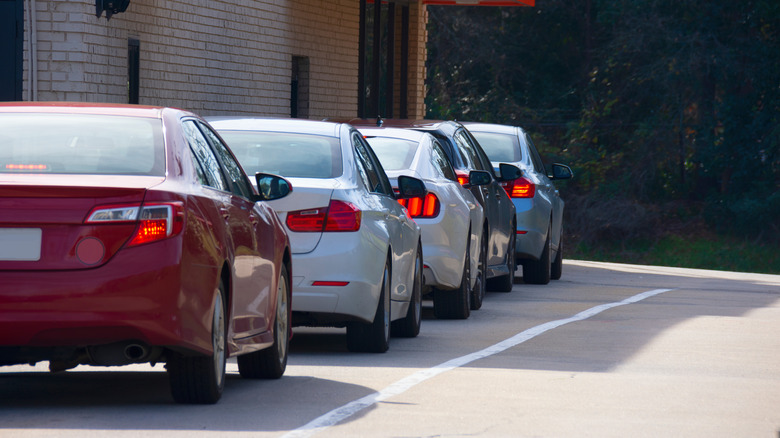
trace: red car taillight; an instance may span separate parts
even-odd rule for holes
[[[436,195],[432,193],[428,193],[423,199],[419,197],[407,199],[399,199],[398,202],[405,207],[406,207],[409,213],[412,218],[433,218],[439,215],[440,209],[440,203]]]
[[[357,207],[350,203],[336,200],[331,200],[328,207],[319,208],[295,211],[287,213],[286,224],[290,230],[296,232],[341,232],[358,231],[360,228],[362,213]]]
[[[501,184],[511,198],[533,198],[535,194],[535,184],[523,176],[514,180],[502,182]]]
[[[455,170],[456,175],[459,183],[463,186],[469,184],[469,173],[461,170]]]
[[[103,224],[111,224],[133,222],[138,222],[138,227],[129,241],[128,246],[133,246],[165,239],[177,235],[184,227],[184,205],[178,201],[170,203],[160,203],[137,205],[103,206],[95,208],[87,217],[85,223],[94,225]]]

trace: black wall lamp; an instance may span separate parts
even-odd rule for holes
[[[105,10],[107,20],[109,20],[113,14],[124,12],[127,8],[131,0],[95,0],[96,6],[96,15],[99,19]]]

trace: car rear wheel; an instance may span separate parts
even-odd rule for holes
[[[391,327],[393,336],[402,337],[416,337],[419,333],[421,324],[422,306],[422,249],[418,246],[417,254],[414,267],[414,281],[408,310],[406,316],[399,320],[393,321]]]
[[[199,355],[190,356],[174,352],[168,352],[166,366],[169,377],[171,390],[174,400],[179,403],[200,404],[215,404],[220,398],[224,387],[226,359],[227,355],[226,346],[226,335],[227,327],[224,303],[224,286],[221,281],[213,304],[212,327],[212,355]]]
[[[530,284],[549,284],[551,277],[551,253],[550,230],[549,227],[543,250],[539,260],[534,261],[532,260],[524,262],[523,272],[524,282]]]
[[[470,257],[470,242],[467,246],[461,283],[459,288],[455,290],[448,290],[434,289],[434,315],[440,319],[467,319],[470,315],[470,301],[471,297],[470,278],[470,268],[471,264]]]
[[[515,276],[515,272],[517,267],[515,250],[516,246],[515,236],[511,236],[510,239],[507,251],[507,264],[508,274],[488,280],[488,289],[497,292],[511,292],[513,288]],[[516,229],[516,225],[512,225],[512,230]]]
[[[238,356],[237,361],[239,372],[243,378],[261,379],[276,379],[281,378],[285,371],[288,357],[289,333],[289,288],[286,268],[283,264],[280,274],[277,291],[277,300],[274,328],[274,342],[271,347],[244,355]]]
[[[470,310],[479,310],[482,306],[486,290],[487,262],[488,243],[487,238],[487,231],[485,230],[482,234],[482,239],[480,245],[480,251],[477,276],[475,284],[472,290],[472,296],[470,306]]]
[[[386,262],[382,279],[380,295],[374,319],[371,323],[351,323],[347,325],[347,348],[353,352],[365,352],[384,353],[389,349],[390,327],[390,283],[389,262]]]
[[[551,269],[551,280],[559,280],[562,275],[562,256],[563,250],[562,235],[559,243],[555,258],[552,264]]]

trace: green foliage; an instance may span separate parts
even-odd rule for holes
[[[543,155],[571,165],[576,175],[561,191],[567,202],[567,217],[581,229],[568,230],[592,246],[591,229],[604,230],[602,238],[659,238],[654,229],[667,227],[665,207],[682,204],[697,205],[687,214],[723,234],[780,244],[780,68],[780,3],[776,0],[688,0],[588,0],[581,2],[546,0],[533,8],[429,7],[428,117],[518,124],[531,132]],[[595,207],[616,209],[614,216],[585,210]],[[621,220],[619,214],[632,214],[633,221]]]
[[[642,240],[634,240],[620,244],[614,243],[596,245],[583,243],[570,250],[565,258],[601,261],[619,261],[623,263],[719,270],[741,272],[780,274],[780,254],[776,250],[776,246],[759,241],[741,239],[725,236],[694,237],[670,235],[658,241]]]

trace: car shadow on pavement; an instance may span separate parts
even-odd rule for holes
[[[0,436],[5,436],[4,431],[12,430],[16,433],[43,433],[46,429],[72,430],[145,431],[140,433],[145,436],[154,431],[165,433],[176,430],[247,432],[274,432],[291,430],[301,426],[301,419],[317,417],[321,412],[322,400],[343,404],[374,392],[370,388],[316,377],[287,375],[277,380],[254,380],[241,378],[234,363],[229,363],[225,388],[221,399],[216,405],[183,405],[175,403],[170,394],[167,374],[160,365],[147,371],[72,371],[55,373],[43,372],[0,372]]]

